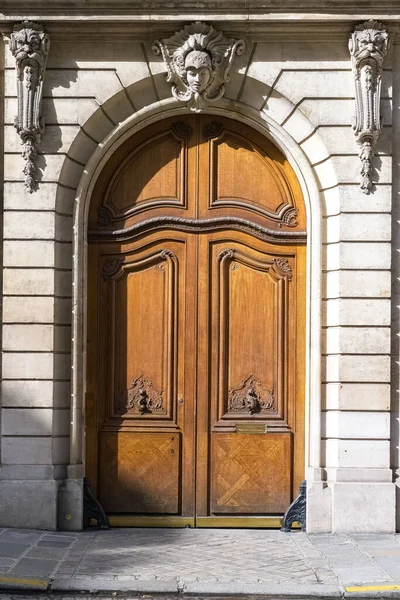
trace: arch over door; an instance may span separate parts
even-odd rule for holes
[[[87,475],[106,511],[130,524],[257,525],[285,512],[304,476],[304,420],[305,214],[298,181],[281,152],[259,133],[236,121],[208,116],[185,116],[182,120],[166,119],[146,128],[127,141],[110,160],[99,179],[92,200],[89,219],[88,378],[86,415]]]

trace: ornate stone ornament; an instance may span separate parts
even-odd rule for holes
[[[382,23],[375,21],[368,21],[356,27],[349,41],[349,45],[355,82],[356,100],[356,119],[354,127],[357,142],[360,146],[361,172],[361,188],[364,193],[370,193],[372,186],[372,161],[374,154],[374,147],[380,135],[381,130],[380,113],[381,76],[383,67],[383,61],[388,49],[388,32]]]
[[[36,189],[37,185],[36,175],[37,169],[35,162],[37,154],[37,148],[41,140],[41,136],[44,130],[44,123],[41,113],[43,83],[50,44],[49,36],[44,31],[42,25],[27,21],[15,25],[11,34],[10,47],[12,53],[16,60],[17,89],[18,103],[18,114],[15,121],[15,126],[20,137],[23,148],[22,155],[25,161],[23,172],[25,176],[25,185],[31,194]]]
[[[181,31],[175,33],[172,37],[154,41],[152,48],[155,55],[162,55],[167,71],[167,81],[172,83],[172,94],[178,101],[187,102],[189,108],[196,112],[200,112],[210,103],[219,100],[225,93],[225,83],[229,82],[229,71],[235,56],[243,54],[246,43],[242,40],[227,39],[223,33],[215,30],[211,25],[199,22],[186,25]]]

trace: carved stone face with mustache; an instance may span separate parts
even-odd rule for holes
[[[31,64],[37,63],[38,67],[43,67],[49,48],[49,41],[48,37],[43,31],[42,26],[37,24],[27,22],[15,27],[11,39],[10,49],[16,60],[18,66],[23,67],[26,63]]]
[[[363,31],[358,31],[355,38],[356,42],[354,51],[354,55],[358,61],[372,57],[377,59],[386,53],[387,49],[387,33],[382,31],[370,29],[366,29]]]

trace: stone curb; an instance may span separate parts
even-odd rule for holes
[[[240,582],[184,582],[184,580],[177,581],[147,580],[108,580],[99,578],[95,580],[89,579],[55,580],[50,586],[52,592],[88,591],[92,593],[111,591],[130,593],[166,593],[209,596],[218,595],[239,595],[244,596],[261,595],[276,598],[286,597],[291,598],[339,598],[344,596],[344,590],[338,586],[318,584],[300,584],[296,583],[290,584],[255,584]]]
[[[311,598],[315,600],[323,600],[327,598],[340,598],[345,600],[351,597],[360,600],[400,599],[400,590],[387,590],[358,593],[352,593],[337,589],[333,592],[326,588],[333,587],[322,585],[310,593],[308,586],[297,586],[288,591],[281,588],[277,594],[275,588],[279,587],[275,585],[262,593],[263,598],[274,600],[306,600]],[[114,600],[119,597],[123,600],[154,600],[145,590],[137,591],[133,590],[125,592],[121,590],[110,593],[100,589],[88,591],[83,590],[64,590],[60,589],[56,591],[50,590],[40,593],[34,593],[35,600],[45,600],[61,598],[65,600],[93,600],[94,596],[102,600]],[[260,594],[248,590],[246,593],[222,592],[214,591],[210,593],[197,593],[175,592],[154,592],[160,600],[176,600],[185,596],[194,600],[237,600],[239,595],[244,600],[256,599]],[[11,588],[8,592],[0,589],[0,600],[32,600],[32,592],[37,591],[33,589],[21,589],[15,593]]]
[[[23,576],[16,577],[8,576],[0,576],[0,593],[2,589],[3,590],[14,589],[18,590],[41,591],[45,591],[49,589],[49,580],[40,578],[27,577]]]

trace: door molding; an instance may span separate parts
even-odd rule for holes
[[[248,233],[266,242],[291,244],[295,245],[304,243],[307,238],[307,232],[299,231],[277,231],[247,220],[237,217],[221,217],[206,219],[194,219],[171,216],[153,217],[132,226],[119,230],[110,230],[102,231],[98,229],[92,231],[88,230],[88,239],[93,242],[97,241],[101,242],[108,241],[130,241],[141,235],[150,231],[152,232],[158,229],[167,229],[189,232],[199,232],[206,233],[226,229],[227,225],[231,230]]]
[[[255,129],[272,141],[284,154],[294,171],[301,187],[307,214],[307,267],[306,332],[306,416],[305,428],[306,470],[308,481],[321,481],[321,426],[320,422],[321,404],[321,263],[322,229],[321,198],[317,178],[308,158],[302,148],[284,128],[264,113],[238,102],[222,100],[206,113],[238,120]],[[96,149],[87,164],[78,187],[75,202],[73,237],[73,312],[71,422],[69,480],[82,480],[84,473],[84,412],[86,384],[87,248],[89,203],[98,177],[112,154],[132,135],[161,118],[174,117],[190,113],[187,109],[177,104],[176,100],[168,100],[147,107],[117,126]]]

